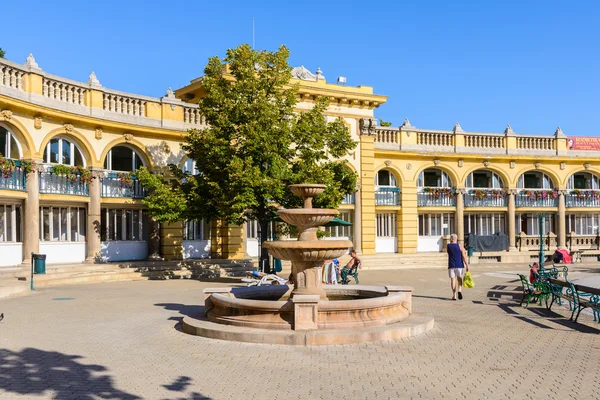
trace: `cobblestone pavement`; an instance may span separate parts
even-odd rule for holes
[[[600,399],[600,324],[593,322],[591,314],[582,314],[579,325],[568,322],[566,308],[556,307],[550,312],[537,306],[526,309],[518,306],[519,292],[514,267],[479,267],[474,274],[476,289],[465,289],[465,300],[449,301],[450,289],[445,269],[429,269],[363,271],[360,278],[363,284],[408,284],[415,287],[414,312],[434,314],[436,327],[426,334],[403,341],[307,348],[224,342],[186,335],[176,328],[182,316],[196,313],[202,301],[201,289],[225,284],[182,280],[125,282],[56,287],[38,291],[33,294],[0,300],[0,310],[6,317],[0,324],[0,399],[207,399],[452,399],[457,398],[480,399]]]

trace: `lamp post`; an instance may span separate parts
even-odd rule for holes
[[[547,214],[544,212],[538,214],[539,232],[540,239],[539,256],[539,262],[540,268],[542,268],[544,260],[544,246],[543,233],[544,221],[546,217]]]

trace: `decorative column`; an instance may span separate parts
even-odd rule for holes
[[[39,219],[40,215],[39,202],[39,174],[34,166],[33,170],[26,175],[26,181],[27,197],[24,202],[24,206],[23,225],[24,229],[22,246],[23,252],[23,265],[31,265],[31,253],[39,253],[40,231],[40,223]],[[42,160],[27,160],[36,163],[41,163]]]
[[[509,251],[517,251],[516,244],[515,218],[515,198],[517,191],[516,189],[508,189],[507,193],[508,199],[508,225],[509,247]]]
[[[92,167],[91,169],[92,179],[88,186],[90,198],[90,202],[88,206],[87,221],[87,227],[86,244],[87,254],[86,263],[96,263],[101,261],[101,235],[100,237],[102,227],[100,222],[101,212],[101,180],[104,175],[102,169]]]
[[[361,240],[362,236],[362,228],[361,224],[362,212],[361,205],[362,207],[361,194],[361,189],[360,184],[357,184],[357,190],[354,195],[355,203],[353,233],[352,239],[354,248],[356,252],[362,254],[362,244]]]
[[[558,193],[559,194],[558,201],[558,220],[559,218],[558,225],[558,249],[566,249],[566,209],[565,200],[566,190],[559,190]]]
[[[456,233],[458,237],[458,243],[464,246],[464,198],[465,188],[456,188],[456,210],[455,214],[456,228]]]
[[[154,218],[150,217],[148,220],[148,259],[153,260],[161,260],[162,258],[160,255],[160,223]]]

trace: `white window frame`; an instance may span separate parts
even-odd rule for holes
[[[352,238],[353,233],[352,229],[353,225],[348,226],[337,226],[325,227],[325,230],[330,233],[330,237],[334,238],[341,237],[345,237]],[[348,222],[353,223],[354,211],[344,211],[339,214],[338,218]]]
[[[380,187],[398,187],[397,181],[395,176],[391,171],[386,169],[383,169],[376,172],[375,177],[375,186]],[[379,173],[382,172],[386,172],[389,174],[389,178],[390,184],[388,185],[383,185],[379,183]]]
[[[506,232],[506,223],[507,217],[505,213],[500,212],[498,213],[469,213],[464,215],[465,227],[465,234],[469,233],[479,235],[492,235],[499,231],[502,232]],[[475,230],[471,232],[471,225],[475,226]]]
[[[17,212],[22,212],[22,208],[21,204],[15,203],[4,203],[0,205],[0,219],[2,219],[2,228],[0,243],[22,243],[22,238],[16,236],[18,231],[22,237],[23,232],[22,228],[23,220],[23,215],[21,215],[19,230],[17,230]],[[10,232],[8,231],[8,226],[7,221],[9,217],[11,222]],[[11,240],[7,240],[8,234],[10,234]],[[11,207],[11,210],[7,210],[7,207]]]
[[[581,189],[584,190],[596,190],[600,189],[600,177],[596,174],[585,171],[579,171],[570,175],[567,184],[567,189],[574,189],[574,176],[577,174],[582,174],[589,175],[591,179],[587,180],[592,182],[592,186],[591,188]]]
[[[183,240],[210,240],[210,225],[206,223],[204,219],[199,220],[185,220],[183,223]],[[192,237],[188,234],[191,232],[192,233]]]
[[[453,183],[448,173],[442,169],[436,168],[427,168],[420,172],[418,176],[417,187],[421,188],[426,187],[440,187],[444,188],[449,187],[453,187]],[[441,176],[441,186],[425,186],[424,179],[424,173],[430,170],[435,170],[440,172]]]
[[[146,241],[144,238],[144,209],[111,208],[107,207],[101,209],[101,212],[105,212],[105,216],[106,226],[102,227],[105,231],[105,242],[142,242]],[[121,230],[119,239],[110,239],[111,237],[109,228],[110,224],[108,223],[112,209],[114,211],[112,229],[113,227],[113,233],[112,237],[117,237],[119,232],[117,232],[117,226],[118,215],[117,211],[121,211]],[[127,239],[127,210],[132,212],[131,224],[132,240]],[[133,239],[133,235],[135,223],[133,216],[134,211],[138,213],[138,233],[139,239],[135,240]]]
[[[10,156],[12,148],[12,138],[17,146],[19,157],[18,155],[19,160],[22,156],[22,150],[20,142],[9,128],[3,124],[0,124],[0,128],[6,129],[5,136],[6,134],[6,145],[5,149],[0,149],[0,152],[4,158],[11,158]]]
[[[489,189],[501,189],[505,187],[503,180],[496,172],[478,169],[470,173],[467,178],[466,183],[466,187],[470,189],[478,189],[474,185],[474,178],[472,174],[482,172],[487,172],[491,173],[491,178],[492,185],[484,188]],[[497,186],[493,183],[496,181],[499,182]]]
[[[418,215],[417,235],[423,237],[431,237],[446,236],[455,233],[455,225],[456,223],[454,213],[423,213]],[[442,227],[444,224],[448,224],[447,228]]]
[[[538,171],[532,171],[530,170],[523,173],[519,176],[517,185],[518,189],[544,190],[548,190],[555,189],[556,185],[552,178],[548,175],[542,172]],[[542,183],[542,188],[535,188],[525,187],[525,182],[524,180],[525,174],[529,174],[533,173],[541,175]],[[549,185],[545,184],[549,183]],[[551,187],[544,187],[549,186]]]
[[[389,213],[376,213],[376,237],[397,237],[397,227],[398,229],[397,220],[397,212],[393,212]]]
[[[131,172],[135,171],[142,166],[145,166],[144,160],[142,156],[134,149],[132,147],[120,144],[121,145],[114,146],[107,152],[106,159],[106,169],[113,171],[112,162],[112,152],[113,148],[118,147],[122,147],[130,149],[132,152],[132,167],[131,171],[120,171],[123,172]],[[142,165],[136,165],[136,155],[140,160]]]
[[[71,140],[61,137],[53,137],[47,142],[45,151],[46,157],[44,157],[44,162],[48,164],[60,164],[72,166],[76,166],[75,161],[75,151],[79,152],[83,163],[82,167],[86,167],[86,160],[83,153],[77,144],[76,144]],[[53,140],[58,140],[58,162],[51,162],[51,144]],[[70,149],[71,159],[69,164],[65,164],[63,158],[63,147],[65,141],[69,143]]]
[[[43,205],[38,208],[39,210],[40,219],[39,238],[40,242],[61,242],[80,243],[86,241],[87,230],[86,220],[87,216],[87,211],[86,207],[78,206],[69,206]],[[72,231],[71,221],[72,223],[71,212],[74,208],[78,211],[76,213],[77,219],[77,230],[76,234],[77,240],[71,241]],[[44,209],[49,209],[48,217],[49,223],[49,241],[44,240]],[[66,209],[66,240],[61,240],[62,234],[62,209]],[[58,226],[54,227],[54,219],[55,209],[58,213]],[[80,210],[83,210],[84,219],[82,222]],[[55,239],[55,229],[58,233],[58,240]],[[86,232],[85,236],[81,233],[84,229]]]

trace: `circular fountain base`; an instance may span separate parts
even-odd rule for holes
[[[312,295],[296,295],[290,298],[292,288],[285,285],[263,287],[206,289],[205,294],[205,312],[195,317],[185,317],[182,323],[183,330],[187,333],[216,339],[258,343],[298,345],[324,345],[358,343],[397,339],[417,335],[433,328],[434,321],[432,316],[412,314],[412,287],[324,286],[327,299]]]

